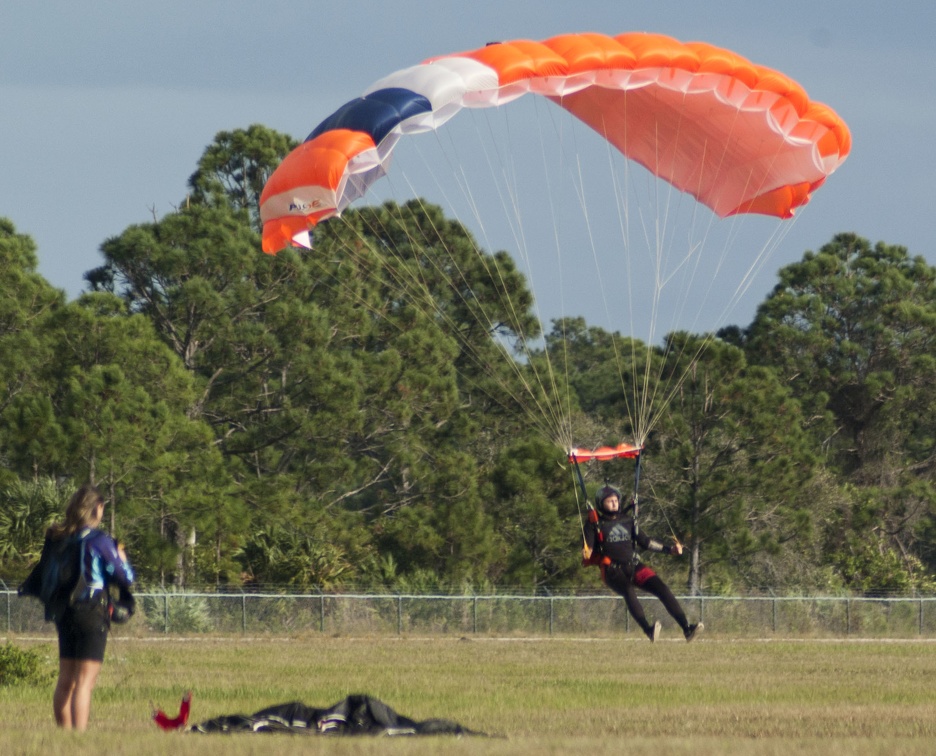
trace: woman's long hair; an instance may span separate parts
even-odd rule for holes
[[[77,490],[70,500],[67,506],[63,523],[52,523],[47,532],[47,536],[55,541],[72,535],[91,524],[94,518],[94,511],[99,503],[103,503],[104,499],[96,487],[87,483]]]

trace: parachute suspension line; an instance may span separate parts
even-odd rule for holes
[[[662,345],[661,359],[653,360],[653,350],[657,339],[664,291],[680,271],[689,270],[681,276],[689,282],[681,288],[685,294],[677,304],[677,310],[670,315],[671,323],[679,322],[688,303],[688,287],[692,284],[701,255],[697,253],[704,247],[704,242],[694,242],[695,214],[696,207],[692,205],[691,222],[687,230],[685,253],[680,252],[672,265],[669,259],[674,256],[671,247],[676,246],[676,239],[670,240],[671,215],[673,208],[675,163],[671,163],[671,175],[664,177],[667,186],[661,188],[665,195],[665,201],[660,199],[661,185],[659,180],[654,182],[654,194],[658,198],[653,205],[656,211],[654,243],[647,246],[654,250],[655,268],[653,306],[641,397],[640,426],[638,445],[643,445],[668,403],[667,397],[671,396],[671,389],[664,377],[667,372],[667,354],[671,339]],[[662,176],[660,124],[656,122],[654,126],[654,154],[657,162],[652,174]],[[679,109],[672,144],[665,145],[674,152],[679,151],[683,125],[683,109]],[[635,474],[635,486],[639,481],[639,456]],[[685,195],[678,192],[677,211]],[[684,103],[688,96],[684,91],[682,98]],[[703,152],[700,168],[705,165]],[[695,256],[695,266],[689,264]]]
[[[600,295],[606,318],[610,323],[612,319],[605,283],[606,277],[602,275],[602,265],[600,260],[589,208],[589,200],[586,188],[587,184],[582,165],[581,156],[576,137],[577,133],[573,123],[569,131],[574,161],[568,161],[575,166],[571,173],[572,183],[581,213],[589,248],[596,273],[597,282],[595,288]],[[612,332],[610,339],[616,370],[622,385],[624,384],[623,367],[617,338]],[[604,148],[615,197],[619,196],[617,189],[613,155],[610,144],[605,139]],[[563,329],[563,346],[568,360],[569,333],[564,324]],[[633,415],[629,399],[625,394],[625,405],[628,417],[633,427]],[[560,154],[565,157],[565,139],[560,139]],[[621,204],[616,202],[619,221],[621,217]]]
[[[618,367],[618,375],[635,444],[644,447],[649,432],[655,424],[657,396],[664,388],[661,379],[664,366],[654,371],[654,341],[661,314],[661,293],[674,273],[666,273],[664,266],[668,244],[669,215],[674,190],[671,186],[667,189],[665,203],[661,198],[659,183],[647,177],[651,185],[650,190],[657,198],[653,203],[653,224],[648,223],[642,207],[637,207],[647,264],[653,272],[654,284],[649,303],[649,332],[645,339],[633,333],[627,340],[630,362],[627,368],[622,360],[620,338],[612,333],[611,341]],[[620,181],[614,168],[610,144],[606,142],[614,194],[616,198],[621,238],[625,251],[627,303],[630,322],[635,323],[634,304],[637,296],[633,288],[634,272],[632,266],[640,257],[632,252],[634,245],[630,238],[630,203],[628,199],[631,182],[630,161],[623,161],[624,180]],[[629,387],[625,368],[631,376]]]
[[[571,386],[569,380],[569,362],[566,333],[564,326],[560,355],[556,355],[550,347],[539,299],[534,295],[532,304],[539,324],[543,347],[539,352],[542,360],[534,360],[526,342],[524,356],[536,380],[540,395],[553,398],[546,400],[546,406],[550,413],[555,431],[553,438],[565,448],[572,445],[571,411],[572,401]],[[556,269],[559,273],[560,311],[564,323],[565,306],[563,280],[562,251],[556,202],[552,188],[554,183],[549,177],[549,162],[547,158],[545,131],[547,123],[551,123],[553,132],[560,131],[554,119],[540,117],[541,99],[533,97],[529,101],[537,116],[533,121],[536,126],[540,159],[545,179],[543,183],[552,221],[552,236],[557,262]],[[502,166],[511,166],[511,172],[503,171],[504,181],[512,201],[505,209],[512,208],[514,217],[507,220],[518,229],[518,252],[525,266],[525,273],[533,293],[538,290],[534,274],[539,266],[534,264],[524,230],[519,188],[521,184],[513,150],[508,150],[508,154],[498,162]],[[508,132],[507,145],[513,144],[511,119],[508,109],[503,109],[502,118]],[[559,173],[563,174],[564,154],[560,137],[558,154],[560,158]],[[565,378],[564,386],[560,386],[557,376],[560,367]],[[497,144],[492,134],[491,143]]]
[[[643,177],[647,184],[647,190],[643,192],[631,191],[632,196],[653,198],[648,209],[638,203],[638,218],[649,270],[652,275],[652,284],[646,313],[649,319],[647,333],[638,340],[632,339],[633,384],[632,389],[636,417],[634,427],[635,444],[640,447],[644,446],[648,437],[652,408],[651,386],[656,391],[656,383],[652,380],[654,344],[656,337],[662,291],[661,272],[663,253],[663,243],[660,230],[660,216],[661,200],[659,180],[654,178],[659,170],[659,147],[658,126],[655,124],[654,145],[654,158],[656,165],[647,167],[649,172]],[[653,215],[652,222],[648,222],[647,214],[651,210]],[[636,292],[635,297],[643,296],[642,292]],[[642,343],[642,348],[638,354],[638,348]]]
[[[545,378],[541,373],[543,368],[530,359],[530,338],[522,329],[522,313],[518,312],[513,300],[510,296],[496,257],[492,259],[481,254],[480,249],[474,248],[488,275],[497,284],[499,301],[513,315],[511,327],[519,338],[514,348],[520,347],[527,359],[526,371],[509,354],[506,362],[512,365],[514,374],[525,386],[526,400],[514,393],[510,397],[516,403],[524,407],[531,420],[544,435],[563,447],[571,446],[571,429],[569,423],[571,399],[568,394],[564,401],[566,408],[562,410],[557,379],[551,366],[547,359]],[[502,328],[504,324],[492,322],[486,313],[479,309],[476,302],[468,302],[452,278],[461,273],[455,254],[449,254],[449,259],[439,262],[430,256],[428,260],[440,275],[445,275],[452,291],[461,296],[463,304],[477,314],[492,335]],[[462,180],[462,191],[473,209],[473,213],[484,234],[483,213],[479,212],[468,182]],[[472,352],[475,364],[493,377],[494,372],[487,360]],[[413,289],[406,275],[397,278],[397,283],[405,289]],[[513,227],[518,244],[524,245],[522,232],[514,222]],[[427,285],[423,282],[420,286],[423,301],[429,301]],[[512,193],[515,199],[512,203],[515,219],[521,217],[516,199],[516,193]],[[435,228],[436,238],[428,244],[444,242],[442,235]],[[418,193],[410,186],[409,197],[418,197]],[[445,267],[454,268],[457,273],[445,273]],[[448,321],[456,334],[458,324]],[[528,403],[530,398],[537,410],[533,412]],[[415,244],[428,241],[413,239],[410,234],[411,241]],[[493,170],[490,156],[488,162],[489,170]],[[498,342],[498,347],[506,352],[504,345]],[[434,312],[435,317],[444,316],[441,312]],[[497,160],[498,164],[505,165],[507,161]],[[509,184],[509,178],[505,171],[503,175]],[[462,347],[471,345],[466,341]],[[406,173],[397,173],[405,178]],[[401,231],[406,225],[401,222]],[[404,266],[405,260],[398,258]],[[443,154],[450,155],[446,149]],[[531,373],[534,380],[530,383]],[[505,207],[511,204],[504,202]],[[392,252],[392,248],[384,250]]]
[[[611,342],[625,399],[625,404],[637,444],[642,445],[685,378],[685,371],[673,369],[673,362],[681,362],[680,351],[672,352],[672,361],[654,359],[655,346],[652,336],[644,346],[646,356],[644,360],[637,360],[637,350],[642,347],[637,339],[630,338],[631,364],[641,371],[629,390],[625,376],[626,364],[621,358],[619,337],[612,335]],[[694,279],[705,241],[689,241],[686,252],[673,261],[672,271],[666,262],[672,240],[670,227],[673,189],[670,185],[662,191],[657,184],[655,193],[659,198],[652,234],[648,223],[643,223],[644,235],[656,273],[655,294],[650,302],[653,316],[652,333],[657,331],[663,313],[659,294],[683,268],[691,269],[690,280]],[[543,359],[528,365],[529,369],[523,378],[532,381],[524,391],[535,397],[547,393],[546,387],[551,387],[552,399],[541,405],[537,411],[551,413],[549,437],[566,447],[572,439],[569,388],[567,380],[560,398],[557,376],[560,371],[569,374],[568,330],[563,330],[561,339],[541,353]],[[498,192],[506,212],[513,211],[511,227],[522,252],[526,249],[525,232],[520,222],[522,218],[521,196],[511,186],[509,191],[502,190],[498,181]],[[583,190],[587,185],[583,176],[581,161],[575,161],[575,182],[593,256],[597,263],[597,247],[590,218],[590,206]],[[485,145],[486,160],[490,171],[496,164],[504,181],[510,183],[516,180],[517,171],[506,169],[513,164],[513,153],[493,158]],[[469,182],[463,181],[465,196],[469,198],[474,219],[486,237],[485,214],[480,211]],[[617,209],[625,245],[630,245],[627,239],[630,213],[627,201],[619,201]],[[558,218],[552,187],[554,182],[546,181],[543,185],[551,189],[548,196],[551,218]],[[685,349],[687,343],[668,340],[663,352],[674,347]],[[616,171],[611,170],[611,175],[616,187],[616,196],[623,197]],[[692,363],[696,360],[707,344],[707,340],[692,356],[682,355]],[[558,230],[554,225],[554,242],[561,258],[562,249],[558,239]],[[493,113],[507,114],[506,110],[488,111],[483,114],[488,124]],[[522,349],[530,350],[525,334],[519,333]],[[623,256],[629,268],[635,258],[631,253]],[[632,312],[636,300],[633,294],[627,299]],[[631,290],[633,277],[626,276],[626,287]],[[600,287],[607,311],[606,287]],[[447,160],[451,158],[451,150],[442,150]],[[631,164],[624,160],[625,178]],[[528,271],[536,271],[536,266],[527,262]],[[699,206],[693,202],[692,209],[694,218]],[[604,141],[606,151],[611,152],[611,144]],[[450,132],[433,131],[437,139],[441,134]],[[710,228],[714,220],[714,214],[705,228]],[[493,330],[497,324],[488,323],[489,330]],[[505,304],[512,305],[513,301],[505,297]],[[679,302],[681,309],[687,300],[683,298]],[[542,129],[542,119],[535,119]],[[712,163],[704,158],[702,163],[708,165]],[[540,148],[542,153],[544,143],[541,137]],[[557,354],[556,345],[564,351]],[[663,381],[666,370],[670,377]],[[664,190],[668,201],[663,203]],[[693,219],[693,229],[699,224]],[[464,177],[463,167],[458,175]],[[560,275],[564,267],[558,265]]]
[[[552,223],[552,240],[556,257],[556,269],[558,273],[560,321],[562,325],[561,353],[556,355],[550,345],[540,306],[540,300],[534,296],[533,304],[541,329],[543,341],[542,355],[550,392],[556,399],[551,404],[555,412],[555,423],[564,448],[571,447],[573,440],[571,409],[573,403],[571,386],[567,328],[565,316],[566,312],[563,257],[560,229],[560,217],[552,186],[561,184],[561,176],[565,173],[566,155],[562,136],[564,120],[556,121],[553,108],[546,108],[545,117],[539,117],[543,104],[539,98],[533,97],[530,101],[537,117],[533,119],[537,127],[539,154],[545,179],[543,183]],[[556,170],[560,178],[556,181],[550,180],[550,162],[547,157],[547,146],[545,130],[548,123],[551,127],[552,132],[558,135],[558,165]],[[534,265],[525,240],[522,253],[532,291],[538,291],[533,272],[540,266]],[[565,380],[561,387],[556,377],[559,368]],[[518,209],[518,224],[521,219]],[[536,369],[536,362],[530,365]]]
[[[757,275],[788,233],[804,208],[800,207],[794,217],[781,220],[773,220],[774,227],[766,240],[761,243],[761,247],[742,276],[718,317],[718,322],[724,322],[731,310],[748,290]],[[710,289],[718,279],[718,275],[726,261],[728,251],[733,248],[744,221],[750,219],[747,215],[737,214],[731,218],[731,225],[714,273],[709,282]],[[728,154],[728,145],[734,139],[735,129],[741,117],[740,111],[733,116],[719,166],[716,170],[716,179]],[[781,154],[781,145],[778,143],[768,165],[772,168]],[[749,172],[745,186],[745,192],[753,186],[754,169]],[[762,180],[753,193],[758,193],[765,188]],[[763,223],[767,219],[757,219]]]
[[[655,338],[663,312],[661,308],[663,292],[678,274],[684,279],[682,292],[694,291],[704,251],[718,216],[711,212],[706,222],[700,223],[700,205],[690,201],[690,219],[685,252],[672,255],[673,240],[671,234],[674,188],[670,180],[662,190],[657,181],[653,186],[655,216],[652,229],[641,209],[639,215],[645,243],[653,263],[654,279],[653,296],[650,300],[650,334],[647,340],[644,369],[632,388],[637,420],[634,424],[636,444],[643,446],[648,435],[669,406],[688,376],[690,368],[700,357],[714,337],[711,333],[695,341],[693,354],[685,354],[693,345],[691,341],[669,339],[662,345],[661,360],[653,360]],[[729,148],[713,152],[707,139],[701,147],[696,192],[700,193],[705,183],[718,184],[720,174],[729,154]],[[715,272],[704,286],[702,301],[709,301],[719,277],[718,272],[725,266],[744,216],[734,215],[728,225],[732,232],[720,247]],[[749,266],[740,283],[718,317],[717,322],[723,322],[766,261],[766,245]],[[683,295],[672,313],[674,323],[682,321],[691,299]],[[657,162],[655,174],[663,168],[660,161],[662,144],[657,130],[655,153]],[[671,141],[679,141],[682,132],[683,116],[681,111]],[[788,234],[790,224],[775,221],[774,233]],[[736,114],[729,127],[726,141],[730,142],[740,115]],[[690,195],[675,193],[679,207]],[[636,365],[636,343],[632,340],[632,364]],[[631,397],[622,382],[629,409]],[[700,309],[691,320],[694,330]],[[679,145],[671,142],[667,147],[678,151]],[[684,370],[674,367],[688,362]],[[627,244],[626,229],[622,236]]]
[[[649,196],[653,196],[652,208],[653,214],[652,223],[648,223],[642,208],[639,213],[645,246],[648,254],[653,276],[652,294],[650,298],[648,332],[643,345],[643,366],[639,376],[634,374],[634,399],[636,419],[634,434],[637,446],[644,446],[654,421],[656,393],[661,389],[660,373],[655,373],[653,354],[661,313],[662,293],[669,279],[664,264],[667,260],[669,216],[673,190],[672,184],[667,184],[667,188],[661,191],[661,183],[647,175],[647,179],[650,184]],[[651,175],[660,177],[661,169],[659,124],[654,124],[654,164],[650,170]],[[637,344],[632,340],[634,366],[638,366],[636,355]]]
[[[553,243],[555,250],[559,283],[560,316],[561,330],[561,363],[564,380],[565,438],[571,447],[574,437],[572,418],[573,395],[569,349],[569,337],[566,296],[565,271],[557,205],[552,187],[554,182],[548,180],[545,182],[550,211],[550,216],[553,220]],[[565,119],[557,121],[551,117],[552,126],[559,134],[559,165],[557,170],[560,182],[567,163],[567,158],[562,135],[565,131]],[[540,128],[540,150],[544,171],[548,166],[546,142]],[[543,352],[550,369],[553,363],[548,337],[544,330],[543,336],[544,340]],[[581,168],[577,151],[573,150],[576,174],[581,178]],[[591,231],[586,218],[586,227],[591,238]],[[575,129],[570,129],[573,140],[575,136]],[[539,300],[535,300],[537,309],[539,313]],[[533,266],[528,265],[532,275]]]
[[[459,326],[448,314],[429,304],[432,300],[428,283],[420,276],[407,274],[404,270],[417,271],[421,269],[409,263],[400,255],[394,253],[392,247],[388,245],[381,250],[399,265],[399,270],[384,268],[389,278],[379,282],[385,285],[390,284],[397,291],[406,296],[407,304],[429,318],[437,318],[449,327],[451,333],[457,334]],[[366,275],[375,275],[368,262],[352,245],[345,245],[344,250],[350,259],[357,261],[363,267],[368,268]],[[479,359],[466,336],[458,343],[464,354],[476,364],[483,368],[487,364]],[[368,222],[369,211],[365,210],[359,216],[362,223],[378,238],[391,228]],[[350,283],[343,286],[364,307],[376,315],[382,315],[359,294]],[[345,220],[345,227],[357,234],[357,240],[366,243],[365,237],[353,226]],[[409,239],[415,243],[429,241],[424,238],[420,240],[415,239],[407,232]],[[403,223],[402,214],[396,217],[402,227]],[[496,402],[498,397],[492,397]],[[400,326],[395,326],[401,331]]]
[[[645,242],[654,262],[655,284],[652,302],[653,308],[641,389],[639,446],[643,446],[648,436],[664,412],[676,390],[672,384],[673,376],[679,376],[679,371],[668,370],[667,355],[673,343],[672,339],[666,339],[663,344],[657,345],[662,312],[664,290],[671,286],[678,274],[684,282],[676,293],[680,295],[670,315],[672,325],[681,321],[690,300],[690,291],[698,271],[708,232],[700,240],[696,238],[698,203],[690,202],[690,222],[687,231],[685,251],[683,253],[674,232],[677,222],[672,219],[689,195],[678,191],[669,181],[661,193],[660,183],[655,181],[653,194],[658,198],[654,204],[655,217],[653,241],[651,241],[647,222],[643,223]],[[680,113],[671,149],[678,152],[683,119]],[[658,129],[656,135],[656,153],[659,157],[660,139]],[[654,360],[655,349],[660,349],[661,359]],[[710,228],[715,215],[709,221]],[[665,193],[665,200],[659,199]],[[670,378],[663,377],[669,372]]]
[[[631,324],[635,323],[635,310],[636,294],[634,286],[634,270],[635,256],[632,252],[631,229],[631,206],[630,197],[632,181],[632,166],[630,160],[624,160],[622,164],[623,177],[619,182],[617,171],[612,171],[612,180],[614,184],[618,207],[618,215],[622,241],[625,266],[628,317]],[[640,438],[641,424],[637,416],[636,397],[631,396],[624,373],[624,366],[620,365],[618,372],[634,442],[638,446],[642,446],[644,440]],[[638,364],[636,357],[637,341],[632,332],[628,341],[630,356],[630,369],[632,385],[636,386],[636,377],[634,373]],[[626,116],[624,120],[624,135],[625,143],[629,136],[628,126],[629,120]],[[625,97],[623,103],[625,117],[629,108],[629,98]],[[606,144],[606,151],[613,165],[610,144]],[[617,353],[617,339],[613,339]]]
[[[656,499],[657,504],[657,508],[662,515],[664,519],[672,537],[677,543],[682,543],[677,535],[670,519],[666,513],[666,509],[659,504],[659,499]],[[655,493],[651,489],[651,494]],[[651,488],[653,488],[651,483]]]
[[[614,164],[618,163],[609,141],[605,140],[605,151],[610,169],[610,175],[617,208],[619,229],[622,241],[627,297],[626,301],[628,318],[632,325],[635,321],[634,258],[630,234],[631,218],[629,194],[632,180],[630,160],[624,160],[620,163],[623,176],[621,180]],[[638,414],[637,397],[632,395],[635,388],[628,390],[627,379],[621,353],[620,339],[612,332],[611,341],[618,367],[618,376],[634,442],[638,446],[642,446],[644,441],[640,436],[641,423]],[[628,371],[631,375],[632,388],[637,386],[634,372],[639,364],[637,358],[637,340],[632,332],[626,342],[629,348],[630,365]],[[624,118],[624,138],[626,142],[628,118]],[[626,114],[629,100],[625,97],[623,106]]]
[[[734,306],[737,302],[749,289],[758,273],[760,272],[803,214],[808,211],[805,207],[799,209],[796,215],[789,219],[776,223],[775,227],[755,257],[752,264],[742,277],[730,302],[726,305],[726,309],[722,314],[722,320],[727,314],[728,308]]]
[[[401,272],[394,280],[394,285],[407,294],[408,303],[418,309],[428,317],[439,320],[448,328],[449,333],[457,338],[459,347],[463,353],[480,372],[495,380],[499,389],[517,405],[525,409],[531,422],[547,437],[552,437],[552,427],[544,424],[543,418],[548,415],[547,408],[541,406],[539,412],[531,412],[527,400],[513,391],[513,387],[497,375],[496,368],[489,358],[478,352],[469,332],[464,332],[465,324],[456,322],[450,315],[433,304],[429,286],[422,276],[412,275],[413,270],[420,271],[420,266],[407,261],[397,254],[394,258],[400,264]],[[491,334],[498,326],[490,321],[476,302],[470,301],[460,289],[455,278],[463,278],[463,272],[454,254],[449,251],[447,260],[439,261],[430,253],[424,258],[438,274],[463,305],[473,313]],[[504,360],[494,361],[509,366],[526,388],[527,394],[536,402],[540,396],[526,383],[527,378],[515,360],[508,354]],[[492,280],[503,282],[498,269],[492,271],[483,257],[478,254]],[[407,230],[407,238],[416,246],[421,245],[432,246],[433,240],[414,238]],[[510,404],[486,391],[488,397],[508,410]],[[441,231],[432,226],[432,230],[436,233],[436,243],[443,241]],[[391,256],[395,255],[393,246],[386,246],[383,251]],[[444,263],[450,263],[455,272],[446,272]],[[495,348],[507,352],[503,345],[494,340]],[[397,218],[403,231],[404,221],[401,213]],[[371,225],[373,233],[379,235],[381,229]],[[463,380],[470,378],[462,373]],[[411,271],[409,276],[403,269]]]
[[[619,256],[625,267],[624,285],[628,293],[626,300],[629,322],[634,323],[632,260],[633,256],[629,252],[629,206],[626,195],[629,184],[630,163],[626,160],[622,161],[624,181],[619,180],[616,168],[617,155],[607,137],[603,142],[605,156],[611,188],[611,193],[614,198],[623,253]],[[583,174],[581,160],[577,158],[576,163],[575,185],[597,276],[597,289],[600,294],[607,322],[613,322],[606,289],[607,276],[601,274],[603,266],[599,258],[598,247],[594,236],[586,189],[587,183]],[[635,399],[627,389],[627,381],[625,373],[625,364],[621,350],[621,336],[612,330],[608,335],[614,357],[615,367],[620,384],[629,426],[635,431],[640,427]],[[635,357],[636,341],[632,336],[628,339],[632,367],[637,364]],[[602,131],[607,134],[607,125],[602,121]],[[575,129],[570,129],[574,139]],[[579,152],[577,148],[574,153],[578,156]]]
[[[670,378],[664,381],[662,375],[657,376],[658,380],[650,382],[659,398],[654,400],[655,405],[654,418],[663,414],[691,373],[691,366],[696,364],[715,337],[712,331],[698,339],[696,346],[691,355],[686,354],[687,342],[676,344],[670,339],[664,348],[664,356],[670,355],[675,363],[689,362],[685,370],[672,370]],[[774,226],[769,238],[763,242],[716,318],[716,323],[723,323],[748,289],[798,217],[798,213],[793,219],[772,221]],[[729,252],[734,249],[740,234],[740,229],[746,223],[771,222],[761,218],[753,219],[739,214],[731,217],[730,222],[721,219],[727,226],[727,232],[718,255],[714,258],[717,264],[708,279],[703,300],[709,301],[717,282],[721,281],[720,272],[728,263]],[[717,183],[729,151],[727,145],[732,142],[735,127],[741,115],[736,113],[726,136],[726,147],[715,157],[714,166],[709,175],[705,176],[705,166],[709,165],[710,145],[707,140],[704,145],[700,165],[698,188],[705,182]],[[714,212],[709,218],[698,241],[689,240],[690,246],[686,260],[694,256],[695,260],[692,266],[688,284],[694,287],[702,250],[707,246],[707,241],[717,219]],[[697,228],[698,205],[693,205],[690,230]],[[657,419],[651,419],[645,427],[648,433],[655,424]],[[661,369],[665,369],[666,359],[661,364]],[[692,329],[697,321],[693,319]]]
[[[690,203],[690,221],[687,228],[686,249],[674,257],[671,247],[675,243],[669,237],[674,191],[673,183],[667,181],[665,202],[659,199],[653,204],[656,211],[653,243],[644,224],[647,247],[653,250],[655,280],[652,315],[640,401],[640,430],[637,443],[643,447],[649,434],[671,402],[685,377],[685,373],[678,370],[667,370],[674,339],[666,339],[661,346],[660,357],[654,369],[653,349],[660,320],[663,292],[679,273],[684,282],[681,289],[686,295],[681,297],[671,318],[673,323],[681,321],[689,302],[688,294],[694,284],[709,231],[714,221],[714,214],[709,220],[708,226],[701,239],[696,238],[698,204]],[[681,113],[678,119],[671,149],[677,150],[683,123]],[[700,161],[699,179],[700,185],[703,179],[708,144],[706,141]],[[655,131],[655,154],[659,161],[660,149],[659,125]],[[684,344],[680,342],[676,362],[681,362]],[[654,195],[660,198],[660,186],[658,181],[654,183]],[[677,211],[685,196],[680,192],[677,196]],[[657,163],[654,173],[660,173],[660,167]]]
[[[448,324],[453,332],[457,331],[458,325],[435,308],[431,310],[421,305],[421,301],[430,299],[428,285],[422,279],[414,279],[404,274],[396,274],[390,273],[390,283],[399,290],[408,295],[408,303],[427,316],[442,315],[442,320]],[[349,283],[337,280],[325,284],[330,289],[343,292],[364,309],[376,317],[381,317],[383,321],[401,333],[405,330],[392,320],[383,317],[384,313],[377,309],[361,295],[353,280]],[[481,370],[489,369],[489,363],[481,358],[472,348],[466,338],[459,345]],[[372,262],[361,256],[353,246],[346,245],[342,248],[348,258],[363,267],[369,268]],[[364,238],[348,221],[343,215],[332,221],[357,234],[357,239],[364,242]],[[550,437],[550,428],[541,426],[535,422],[540,418],[536,413],[529,413],[535,424],[545,437]],[[499,397],[488,394],[491,400],[508,410],[510,406]],[[507,393],[518,405],[525,406],[521,397]],[[385,229],[370,223],[369,228],[376,234]],[[393,259],[402,264],[404,258],[397,256]],[[389,282],[385,279],[379,282],[385,285]],[[509,389],[508,383],[501,386]]]
[[[667,260],[672,242],[670,229],[674,195],[680,199],[684,196],[668,184],[663,193],[658,182],[648,177],[650,193],[657,197],[653,210],[653,223],[648,223],[643,208],[638,207],[647,261],[655,277],[648,309],[651,324],[650,335],[643,341],[632,334],[627,342],[630,360],[629,365],[621,358],[621,337],[615,333],[609,334],[627,414],[636,444],[642,447],[659,414],[658,395],[668,393],[661,379],[667,365],[653,358],[655,348],[654,337],[661,319],[661,294],[672,278],[691,262],[698,266],[700,243],[690,244],[686,253],[679,256],[669,270]],[[603,140],[624,252],[620,257],[625,266],[624,286],[628,293],[626,300],[630,322],[634,323],[636,297],[632,265],[642,257],[630,251],[633,245],[630,239],[630,203],[627,198],[632,181],[630,175],[631,162],[624,160],[622,171],[616,170],[612,144],[607,140]],[[576,178],[576,186],[596,268],[601,271],[585,190],[586,184],[580,170]],[[606,291],[607,276],[599,275],[599,287],[608,321],[612,322]],[[629,98],[624,98],[622,108],[627,109]],[[626,135],[627,118],[623,122]]]

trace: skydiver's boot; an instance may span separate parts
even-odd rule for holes
[[[695,637],[703,632],[704,628],[704,624],[700,622],[688,626],[684,632],[684,636],[687,642],[691,642]]]
[[[652,626],[646,629],[645,633],[651,642],[651,643],[655,643],[658,639],[660,635],[662,627],[661,623],[659,621],[655,621]]]

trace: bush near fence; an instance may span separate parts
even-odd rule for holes
[[[610,594],[541,596],[505,595],[436,595],[165,592],[153,591],[137,593],[137,615],[117,632],[130,636],[219,634],[270,635],[314,633],[333,635],[378,635],[382,634],[534,636],[551,635],[584,636],[639,635],[639,630],[628,615],[623,600]],[[936,597],[702,597],[679,597],[691,620],[703,619],[707,633],[733,637],[790,636],[844,636],[886,638],[936,637]],[[52,634],[54,628],[43,621],[42,607],[37,600],[20,598],[12,591],[0,591],[0,626],[9,634]],[[654,597],[642,597],[648,616],[662,620],[665,632],[675,630],[673,622]]]

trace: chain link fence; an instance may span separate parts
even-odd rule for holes
[[[314,633],[333,635],[378,635],[593,636],[638,634],[639,629],[627,613],[623,600],[613,595],[568,595],[546,596],[498,595],[418,595],[149,592],[137,594],[137,614],[118,632],[126,636],[222,634],[267,635]],[[877,598],[835,597],[703,597],[679,597],[691,621],[704,620],[707,634],[726,637],[811,636],[886,638],[936,637],[936,597]],[[17,597],[15,591],[0,591],[0,626],[5,625],[7,634],[54,634],[53,626],[43,621],[42,607],[37,600]],[[641,597],[649,618],[662,620],[665,632],[676,627],[656,598]]]

